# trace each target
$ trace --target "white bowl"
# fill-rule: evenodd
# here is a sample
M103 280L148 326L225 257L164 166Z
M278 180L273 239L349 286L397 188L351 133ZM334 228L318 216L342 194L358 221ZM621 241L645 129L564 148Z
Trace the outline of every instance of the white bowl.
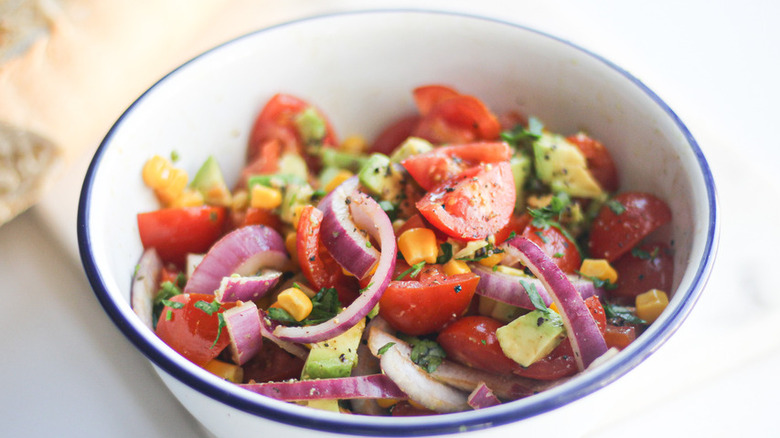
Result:
M88 171L79 204L78 233L83 265L99 300L114 323L151 362L173 393L212 433L235 436L277 432L305 435L313 430L338 434L397 435L441 434L518 422L571 403L614 381L648 357L679 327L702 291L712 265L717 239L715 187L705 157L685 126L658 96L621 68L566 41L514 24L450 13L410 11L375 11L323 16L280 25L236 39L199 56L163 78L129 107L103 140ZM370 139L386 123L413 109L411 89L429 83L449 84L465 93L481 97L496 113L515 108L539 118L552 130L569 134L583 128L608 146L620 170L622 189L649 191L668 201L674 215L671 233L676 253L673 297L666 311L639 339L604 365L544 393L489 409L429 417L390 418L332 414L265 398L225 382L194 365L165 345L136 317L129 304L131 276L141 252L135 214L157 208L157 200L141 181L140 170L147 157L176 150L181 157L178 165L193 172L209 154L216 153L226 174L235 177L242 167L249 130L259 109L276 92L292 93L318 105L330 118L341 136L360 133Z

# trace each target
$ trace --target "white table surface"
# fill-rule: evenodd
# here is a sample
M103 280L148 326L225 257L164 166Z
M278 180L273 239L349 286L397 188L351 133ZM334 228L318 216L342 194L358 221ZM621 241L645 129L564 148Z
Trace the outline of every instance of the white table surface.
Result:
M610 386L547 416L563 420L592 413L601 419L595 427L577 432L583 436L780 436L778 416L780 385L780 289L774 280L780 236L777 202L780 178L774 168L780 164L780 136L776 133L780 74L780 2L755 0L739 2L694 0L686 1L625 2L620 0L562 1L549 2L511 1L371 2L372 7L419 4L424 8L461 10L518 22L570 39L626 68L660 95L688 125L710 161L718 186L722 223L718 259L703 297L676 335L645 362ZM151 367L104 315L81 269L75 244L75 219L78 191L89 156L84 157L39 205L0 228L0 348L0 437L130 437L209 436L161 384ZM237 8L214 20L232 30L257 28L309 15L366 6L358 1L235 2L235 7L268 12L254 15ZM498 428L492 436L520 436L522 425Z

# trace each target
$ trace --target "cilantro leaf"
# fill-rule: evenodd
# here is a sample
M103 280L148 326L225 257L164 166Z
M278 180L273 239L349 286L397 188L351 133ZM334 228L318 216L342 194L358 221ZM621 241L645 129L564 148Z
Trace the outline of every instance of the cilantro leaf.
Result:
M434 372L442 362L443 358L446 358L446 353L440 345L434 341L429 339L413 339L412 341L411 360L429 373Z
M604 302L603 305L605 312L606 317L610 319L617 319L629 324L647 324L646 321L636 316L629 308L608 303Z
M602 288L606 290L613 290L617 288L617 284L613 283L609 280L603 280L597 277L591 276L586 275L580 271L576 270L575 273L584 278L592 282L596 288Z
M408 269L400 274L394 281L400 281L408 275L412 278L416 276L422 269L426 263L425 261L422 261L413 265Z
M394 345L395 345L395 342L389 342L384 345L378 350L378 355L380 355L380 356L385 353Z
M438 264L444 264L448 262L452 258L453 254L453 249L452 244L448 242L445 242L440 245L442 251L442 255L438 256L436 262Z
M534 306L535 309L540 311L546 314L551 311L541 297L536 288L535 284L529 283L523 280L519 280L528 295L531 302Z

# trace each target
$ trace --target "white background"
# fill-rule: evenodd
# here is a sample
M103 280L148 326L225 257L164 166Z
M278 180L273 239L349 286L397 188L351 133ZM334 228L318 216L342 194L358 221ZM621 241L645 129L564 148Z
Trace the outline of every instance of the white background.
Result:
M610 420L591 430L582 430L582 436L780 436L780 423L776 419L780 386L780 327L780 290L772 278L777 265L775 248L779 241L777 206L780 156L776 103L780 98L780 29L780 2L768 1L676 1L632 2L615 0L559 1L548 2L512 1L371 2L341 1L306 2L236 1L233 9L214 19L214 35L204 35L200 45L220 42L219 36L320 13L362 7L412 6L434 9L448 8L518 22L571 40L621 65L659 94L690 127L712 165L718 186L722 219L721 244L714 272L701 300L679 332L657 352L635 370L603 390L551 415L566 421L591 411L612 410ZM0 348L0 437L133 437L208 436L163 386L148 364L104 315L85 278L75 250L75 215L77 198L87 156L38 206L0 228ZM519 428L495 431L518 437Z

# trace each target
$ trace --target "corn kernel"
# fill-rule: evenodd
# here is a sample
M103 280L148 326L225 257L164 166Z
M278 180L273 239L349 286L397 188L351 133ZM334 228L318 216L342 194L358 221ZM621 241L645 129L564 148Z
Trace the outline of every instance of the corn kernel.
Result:
M165 171L160 176L159 185L155 188L155 192L160 201L167 205L171 204L182 194L188 183L188 176L185 170L177 168L171 168L167 171Z
M232 204L231 206L233 210L241 210L246 209L249 205L249 195L247 191L242 189L237 191L233 195L232 200Z
M328 182L324 188L325 192L330 192L341 184L348 179L354 175L353 173L347 170L341 170Z
M407 263L410 265L414 265L423 261L427 263L435 263L438 256L438 247L435 234L432 230L425 228L412 228L403 232L398 238L398 247Z
M311 312L313 308L312 302L304 292L297 288L292 287L283 291L278 295L277 300L278 306L288 312L296 321L300 321L306 318Z
M654 322L664 310L668 304L668 298L666 293L657 289L652 289L644 293L637 295L635 300L636 306L636 313L638 317L650 323Z
M381 399L376 399L376 402L378 406L384 409L390 408L391 407L396 404L400 401L399 399L387 398L379 398Z
M531 195L526 200L526 202L529 207L534 209L543 208L549 205L552 200L553 195L545 195L541 196Z
M304 205L299 205L293 208L292 222L293 228L297 229L298 228L298 224L300 220L302 211L306 206Z
M608 281L614 284L618 280L618 275L615 269L611 266L607 260L603 259L584 259L581 264L580 271L583 275L590 277L598 278L599 280Z
M204 205L204 198L201 192L191 189L187 188L169 205L172 207L193 207L200 206Z
M243 380L243 370L240 366L214 359L203 365L204 369L221 378L234 383L241 383Z
M467 263L461 260L457 260L453 258L447 262L443 266L443 271L447 276L460 274L469 273L472 272Z
M503 258L504 254L502 253L497 253L481 259L477 262L484 266L491 267L492 267L498 264Z
M339 147L342 151L358 154L364 152L367 148L368 144L365 138L361 136L357 135L352 135L343 140Z
M508 275L523 277L528 277L524 270L517 268L501 265L500 265L495 268L495 271Z
M163 180L163 174L169 171L172 166L169 160L159 155L155 155L146 161L142 170L142 178L146 185L152 188L160 186Z
M286 235L285 240L285 246L292 260L297 262L297 232L291 232Z
M281 205L282 201L282 194L280 190L264 186L260 184L257 184L252 187L250 198L250 206L254 208L258 208L273 209Z

